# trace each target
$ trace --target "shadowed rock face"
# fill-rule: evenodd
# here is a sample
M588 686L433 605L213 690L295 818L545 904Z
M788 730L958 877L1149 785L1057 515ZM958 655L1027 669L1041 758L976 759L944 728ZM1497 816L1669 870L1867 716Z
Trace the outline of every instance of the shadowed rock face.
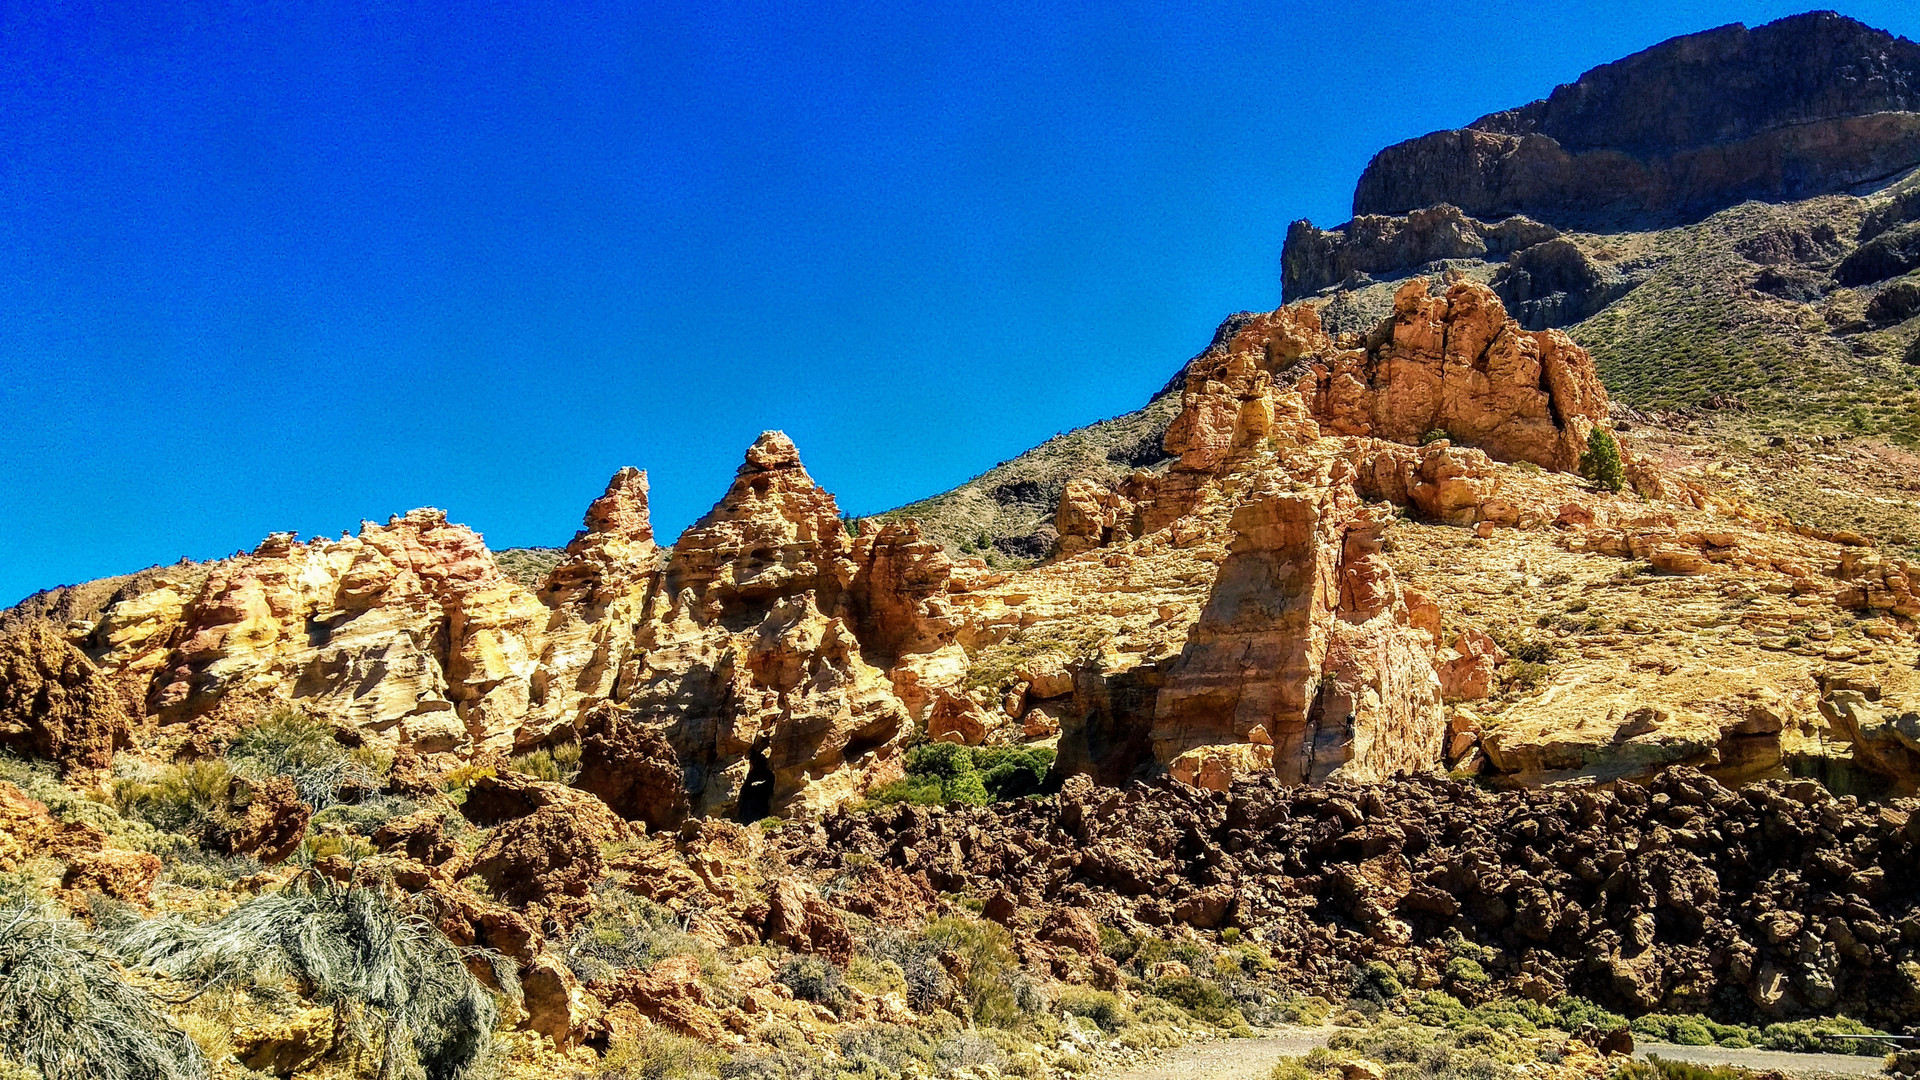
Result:
M1542 100L1482 118L1464 129L1429 134L1382 150L1363 173L1354 197L1354 214L1399 214L1447 202L1476 217L1495 218L1520 213L1561 226L1605 211L1697 217L1750 198L1773 200L1802 198L1882 177L1920 161L1920 46L1827 11L1781 19L1753 30L1738 24L1677 38L1591 71Z
M1454 206L1442 204L1415 211L1404 216L1360 215L1341 229L1321 230L1306 221L1296 221L1289 227L1283 254L1283 298L1289 302L1344 282L1399 276L1412 268L1462 260L1498 259L1557 238L1558 230L1517 215L1494 224L1475 220Z

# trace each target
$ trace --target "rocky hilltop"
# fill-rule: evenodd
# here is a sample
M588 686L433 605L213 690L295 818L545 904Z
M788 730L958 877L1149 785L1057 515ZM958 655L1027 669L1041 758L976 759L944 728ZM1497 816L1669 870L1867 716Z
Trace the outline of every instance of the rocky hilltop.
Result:
M1384 148L1371 161L1355 186L1353 223L1327 234L1297 222L1288 239L1283 286L1287 299L1296 299L1361 274L1379 275L1443 259L1504 258L1553 239L1562 231L1623 232L1677 226L1749 200L1792 202L1889 181L1920 162L1920 46L1827 11L1791 17L1750 30L1739 24L1677 38L1590 71L1541 100L1481 118L1463 129L1433 133ZM1556 326L1591 315L1577 305Z
M1233 314L1144 410L1053 441L946 494L876 518L848 517L781 432L756 438L714 507L669 544L653 533L646 473L619 468L564 548L500 554L441 510L416 509L335 539L274 534L245 554L46 591L0 616L0 1074L187 1076L917 1076L1068 1075L1188 1038L1292 1020L1419 1021L1461 1074L1599 1078L1629 1032L1805 1048L1920 1021L1920 566L1899 537L1919 463L1876 418L1920 400L1874 364L1920 329L1912 183L1726 209L1682 227L1590 234L1545 205L1493 219L1472 198L1289 232L1287 270L1339 280L1278 310ZM1827 14L1677 39L1471 128L1466 136L1648 163L1793 136L1834 143L1823 185L1863 152L1858 122L1905 116L1910 45ZM1794 390L1764 364L1735 387L1687 334L1772 345L1868 420L1846 431L1712 433L1710 413L1780 425L1758 394ZM1752 100L1692 102L1700 90L1767 63L1784 73ZM1301 1075L1386 1076L1371 1060L1308 1058ZM1697 378L1712 409L1640 406Z
M1920 261L1907 257L1915 197L1912 86L1919 46L1831 13L1812 13L1750 29L1734 26L1678 38L1587 73L1538 102L1383 149L1359 181L1352 221L1326 230L1300 220L1289 228L1283 256L1283 297L1316 307L1330 332L1364 334L1392 309L1397 289L1410 278L1453 272L1487 285L1523 328L1560 328L1593 355L1621 421L1653 422L1648 436L1682 454L1721 462L1709 486L1828 530L1854 531L1920 556L1920 508L1912 478L1920 469L1920 307Z
M1590 71L1541 100L1481 118L1461 130L1429 134L1382 150L1363 172L1354 196L1354 214L1401 214L1446 202L1482 219L1521 214L1564 227L1600 215L1649 214L1694 218L1747 199L1796 200L1890 177L1920 161L1920 46L1829 11L1785 18L1754 29L1736 24L1671 40Z

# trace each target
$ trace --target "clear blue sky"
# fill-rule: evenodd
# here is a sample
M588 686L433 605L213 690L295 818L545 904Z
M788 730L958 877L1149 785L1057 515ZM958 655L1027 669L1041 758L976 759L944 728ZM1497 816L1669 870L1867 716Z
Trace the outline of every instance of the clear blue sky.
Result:
M139 3L14 0L0 6L0 604L42 587L250 547L271 530L327 535L422 504L442 507L501 547L564 542L613 470L632 463L652 474L656 526L669 538L717 499L755 432L782 427L846 509L871 513L949 487L1059 431L1137 407L1231 310L1277 305L1280 243L1289 220L1344 221L1356 175L1379 146L1536 98L1584 70L1675 34L1802 10L1782 3L1628 2L1090 5L753 4ZM1920 18L1904 2L1869 2L1846 13L1914 37Z

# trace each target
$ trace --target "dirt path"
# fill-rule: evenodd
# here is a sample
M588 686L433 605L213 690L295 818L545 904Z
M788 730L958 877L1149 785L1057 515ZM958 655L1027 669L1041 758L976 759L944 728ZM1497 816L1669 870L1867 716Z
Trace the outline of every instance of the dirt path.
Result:
M1882 1076L1883 1058L1878 1056L1796 1053L1751 1049L1733 1049L1714 1046L1684 1046L1649 1042L1636 1045L1635 1056L1643 1058L1650 1054L1666 1059L1705 1064L1725 1064L1753 1070L1777 1070L1795 1077L1841 1076Z
M1323 1044L1335 1029L1297 1028L1277 1030L1256 1038L1222 1039L1190 1045L1169 1051L1148 1062L1103 1075L1101 1080L1262 1080L1281 1058L1302 1055Z
M1335 1028L1296 1028L1279 1030L1255 1038L1219 1040L1195 1044L1167 1052L1151 1061L1102 1074L1101 1080L1262 1080L1281 1058L1302 1055L1325 1042ZM1835 1077L1881 1076L1882 1058L1868 1056L1792 1053L1751 1049L1682 1046L1659 1043L1641 1043L1634 1055L1643 1058L1651 1053L1666 1059L1708 1064L1726 1064L1754 1070L1776 1070L1802 1080Z

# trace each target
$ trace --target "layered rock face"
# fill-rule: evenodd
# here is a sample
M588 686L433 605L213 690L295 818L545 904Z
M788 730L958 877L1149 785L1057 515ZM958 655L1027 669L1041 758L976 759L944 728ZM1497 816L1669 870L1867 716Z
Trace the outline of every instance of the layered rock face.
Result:
M1370 780L1423 770L1439 760L1445 727L1431 637L1409 625L1408 608L1390 569L1379 559L1380 515L1361 511L1350 486L1320 493L1260 493L1234 510L1231 526L1235 533L1211 596L1157 700L1151 736L1155 755L1183 779L1229 778L1236 772L1272 771L1289 783L1320 783L1334 776ZM1250 749L1228 749L1234 765L1220 765L1221 747L1250 743Z
M1522 214L1558 225L1601 210L1701 215L1746 199L1798 199L1889 175L1920 161L1920 46L1831 13L1820 12L1783 19L1752 30L1738 24L1674 39L1587 73L1539 102L1482 118L1463 130L1427 135L1381 151L1363 174L1354 198L1355 214L1399 214L1447 202L1480 219Z
M1324 231L1303 220L1290 227L1283 254L1283 298L1290 303L1319 293L1338 299L1377 281L1464 267L1486 278L1527 329L1571 326L1593 316L1658 274L1660 258L1616 261L1610 245L1558 237L1560 229L1610 235L1685 225L1750 200L1774 202L1808 199L1891 179L1920 162L1920 46L1831 13L1810 13L1750 29L1738 24L1674 39L1586 73L1538 102L1482 118L1462 129L1433 133L1380 150L1356 184L1353 221ZM1917 265L1891 233L1835 275L1848 285L1883 280ZM1804 291L1804 281L1761 287ZM1859 236L1866 245L1884 226Z
M636 654L623 669L615 695L640 721L658 730L677 753L696 812L754 819L804 803L828 804L849 798L865 786L870 772L898 776L899 745L912 721L883 670L869 661L855 632L851 590L860 571L833 497L812 482L787 436L769 431L754 443L726 496L678 540L663 572L659 600L636 640ZM891 558L880 571L881 582L900 583L916 577ZM905 538L895 533L879 550L897 556ZM912 619L902 619L897 631L911 639ZM868 567L869 612L874 574ZM912 599L894 601L911 611Z
M211 713L223 700L265 695L291 696L319 712L432 752L509 736L529 707L537 653L529 648L528 632L544 622L543 608L499 571L480 537L436 511L418 510L380 525L366 523L357 537L299 543L289 533L271 537L250 554L218 565L192 595L166 584L109 607L85 641L106 668L148 679L147 707L163 724Z
M1290 224L1283 250L1283 300L1289 303L1326 288L1358 277L1397 276L1412 268L1454 260L1496 260L1559 237L1559 230L1516 214L1498 222L1484 222L1471 217L1454 205L1440 204L1398 216L1383 214L1357 214L1352 221L1336 230L1320 230L1304 219Z
M1235 318L1188 368L1181 411L1167 431L1166 450L1179 457L1165 476L1136 476L1120 489L1070 484L1057 517L1061 555L1087 558L1125 544L1137 551L1164 533L1176 547L1203 536L1224 538L1223 558L1178 654L1154 666L1149 704L1118 679L1088 670L1063 742L1063 759L1099 777L1160 765L1187 782L1222 788L1235 777L1272 772L1292 783L1321 783L1334 776L1375 779L1432 768L1444 759L1447 730L1440 670L1458 686L1489 683L1494 648L1471 645L1440 658L1438 614L1422 599L1411 603L1381 552L1394 511L1381 500L1454 525L1541 523L1552 515L1501 499L1491 456L1567 472L1575 468L1591 427L1606 416L1607 401L1589 357L1560 334L1521 331L1485 286L1459 280L1435 297L1422 279L1403 288L1393 315L1365 337L1335 340L1307 305ZM1436 430L1486 449L1419 442Z
M1522 331L1487 286L1457 279L1439 296L1429 296L1429 282L1416 278L1395 293L1393 315L1361 340L1337 341L1325 333L1313 308L1295 305L1252 320L1223 348L1204 354L1189 366L1182 412L1168 431L1167 449L1182 455L1177 469L1193 472L1214 469L1232 452L1264 439L1285 437L1292 442L1324 432L1418 444L1437 433L1482 449L1501 461L1527 461L1558 472L1575 470L1592 426L1606 420L1609 400L1590 357L1562 333ZM1276 383L1297 391L1316 430L1286 434L1286 409L1303 407L1276 398Z
M22 749L92 769L105 765L128 723L110 678L131 687L171 739L213 725L229 732L274 699L420 754L475 758L582 740L583 784L633 819L669 825L692 813L754 816L841 801L899 773L899 743L934 700L922 683L956 633L944 601L952 562L906 521L855 538L845 529L832 496L811 481L787 437L771 431L755 442L728 493L669 550L653 542L646 475L631 468L616 473L536 595L503 576L478 535L431 510L418 510L337 541L273 536L247 556L143 580L74 628L99 665L40 623L8 636L4 647L26 667L7 685L9 722Z

